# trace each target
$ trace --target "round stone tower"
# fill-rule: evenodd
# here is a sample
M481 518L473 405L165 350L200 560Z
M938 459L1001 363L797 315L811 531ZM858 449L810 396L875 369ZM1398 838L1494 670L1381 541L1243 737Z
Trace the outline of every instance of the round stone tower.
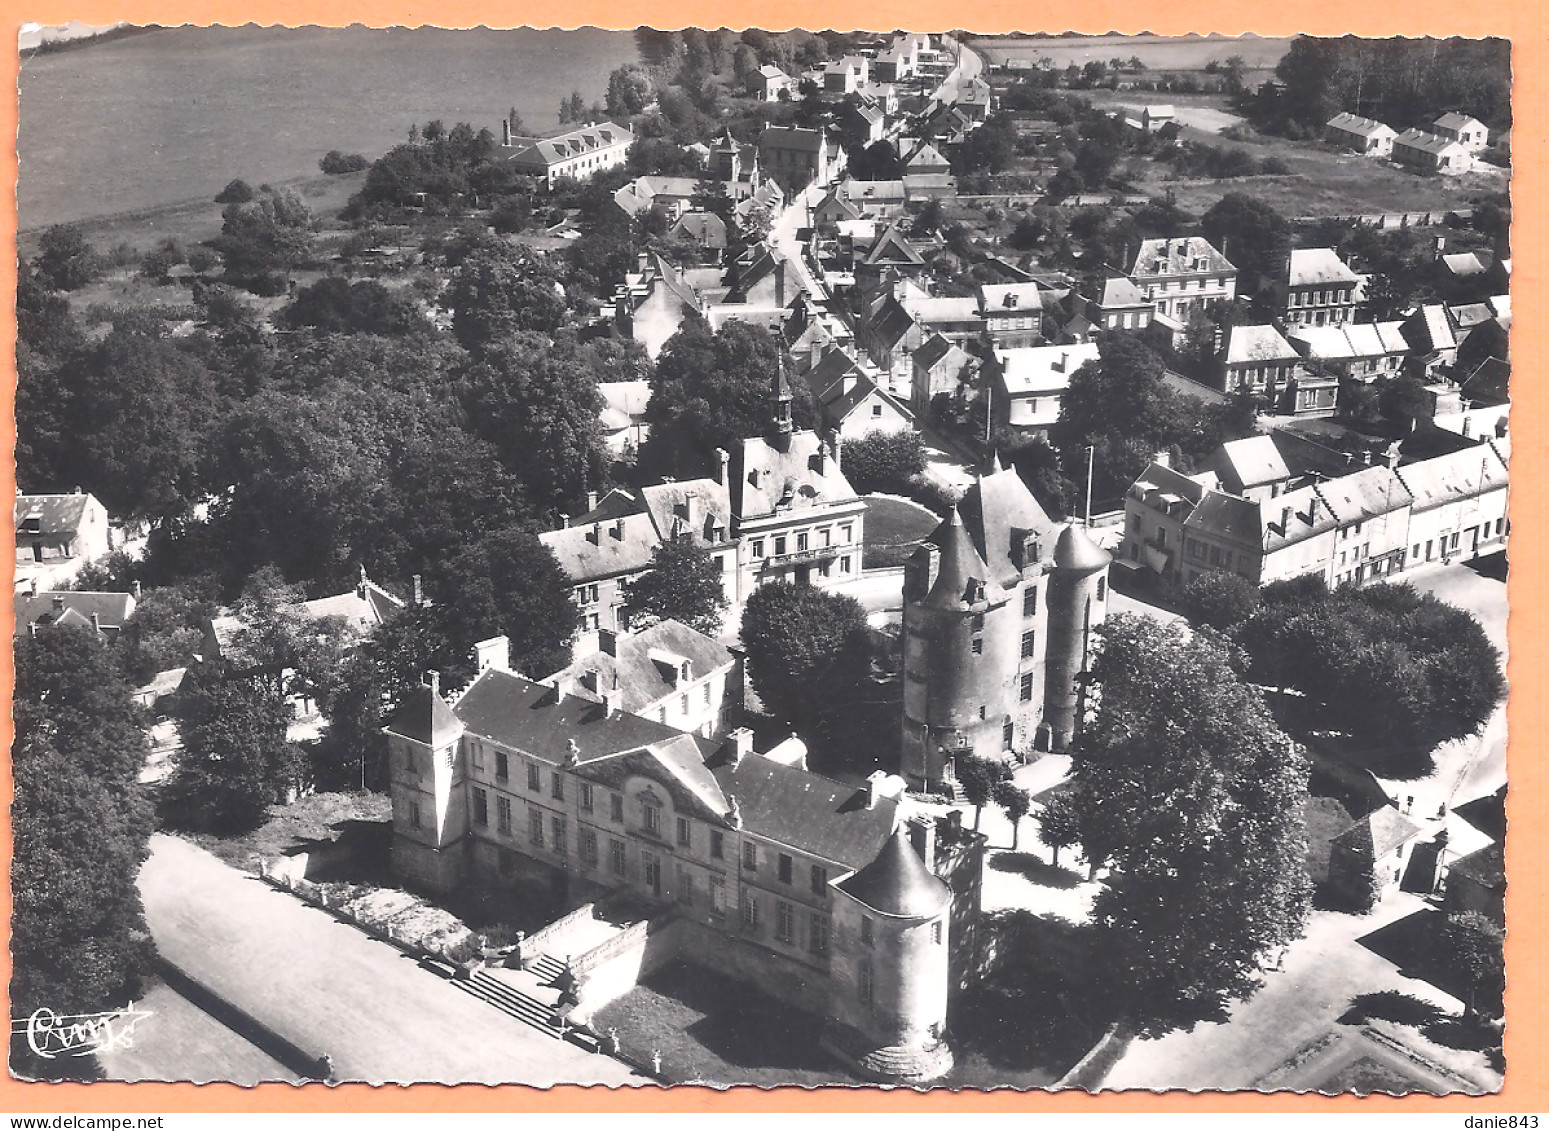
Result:
M951 1069L954 1059L945 1033L950 975L949 940L951 892L947 884L929 871L900 826L872 862L834 886L833 925L834 950L824 1046L867 1077L881 1081L916 1083L937 1079Z
M919 549L906 568L903 622L904 693L901 745L902 774L914 789L932 788L944 779L946 760L972 754L998 756L1005 750L1004 729L1015 705L1021 609L1011 608L1011 596L994 582L955 506L948 517Z
M1043 731L1044 745L1056 752L1068 749L1078 728L1084 692L1079 680L1088 668L1092 630L1104 620L1107 603L1108 571L1112 556L1093 542L1084 527L1072 522L1062 531L1056 544L1047 586L1047 641Z

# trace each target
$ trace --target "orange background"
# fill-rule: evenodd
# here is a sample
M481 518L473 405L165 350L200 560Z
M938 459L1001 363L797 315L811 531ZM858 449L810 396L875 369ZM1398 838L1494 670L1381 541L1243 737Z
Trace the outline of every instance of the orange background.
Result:
M1519 318L1513 335L1514 395L1509 727L1508 974L1505 1089L1491 1097L1336 1097L1255 1094L938 1092L924 1094L874 1089L760 1090L556 1088L326 1087L134 1084L42 1085L0 1079L0 1111L94 1112L552 1110L724 1112L752 1111L1069 1112L1516 1112L1549 1111L1549 1039L1543 1032L1549 1013L1542 973L1549 960L1549 914L1542 905L1549 823L1535 820L1549 796L1549 777L1532 736L1549 724L1549 666L1542 641L1549 598L1535 588L1545 573L1537 559L1546 546L1544 485L1549 485L1549 388L1538 387L1537 367L1549 360L1549 318ZM1309 34L1504 36L1514 43L1514 304L1519 311L1544 309L1549 245L1549 6L1526 0L1395 0L1352 5L1349 0L1161 2L1110 0L1036 7L1002 0L813 2L728 0L566 0L563 25L806 28L1010 31ZM435 4L309 0L217 0L201 3L160 0L41 0L27 5L3 0L0 40L13 45L20 23L214 23L496 26L547 25L561 12L556 4L447 0ZM0 157L0 189L10 221L0 233L0 262L14 264L16 156L9 146ZM0 126L15 137L17 54L0 50L0 75L13 93L0 110ZM0 357L6 359L6 397L14 390L14 318L0 319ZM0 860L9 876L9 777L5 777ZM8 268L4 279L6 310L13 308L15 277ZM0 883L0 918L9 923L9 884ZM0 442L8 452L15 437L8 412ZM7 698L12 684L8 657L0 677ZM0 720L9 750L9 713Z

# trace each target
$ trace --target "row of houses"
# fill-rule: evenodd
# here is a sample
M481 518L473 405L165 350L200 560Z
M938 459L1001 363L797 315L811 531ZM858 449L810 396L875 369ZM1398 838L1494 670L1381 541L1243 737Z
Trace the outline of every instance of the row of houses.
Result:
M1337 115L1326 124L1326 136L1332 141L1363 155L1390 159L1418 170L1452 175L1470 172L1475 166L1478 154L1488 147L1490 133L1484 124L1465 114L1451 111L1437 119L1428 130L1412 128L1399 133L1381 122L1346 112Z
M1275 436L1258 436L1225 444L1202 471L1186 476L1161 459L1150 464L1125 495L1125 530L1118 560L1132 570L1154 573L1164 585L1182 586L1211 570L1234 573L1260 585L1308 575L1319 576L1331 587L1384 578L1422 563L1467 560L1505 548L1507 537L1507 469L1510 447L1503 414L1487 434L1454 437L1449 451L1410 463L1374 464L1332 477L1295 469Z

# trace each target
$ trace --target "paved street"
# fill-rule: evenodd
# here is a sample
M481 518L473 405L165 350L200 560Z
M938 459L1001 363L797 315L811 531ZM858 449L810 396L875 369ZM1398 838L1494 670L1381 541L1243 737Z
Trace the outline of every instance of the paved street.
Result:
M543 1035L462 992L393 948L227 865L186 841L158 834L139 880L148 923L162 954L183 971L306 1052L331 1055L339 1079L386 1083L443 1082L520 1083L543 1087L559 1083L622 1085L645 1082L613 1059L588 1053Z

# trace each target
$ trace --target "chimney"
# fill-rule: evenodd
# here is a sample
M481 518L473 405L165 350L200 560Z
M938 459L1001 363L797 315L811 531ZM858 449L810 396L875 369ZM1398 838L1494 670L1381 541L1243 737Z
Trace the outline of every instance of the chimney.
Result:
M52 598L52 605L55 611L62 610L64 607L64 599L63 595L55 593Z
M422 575L417 573L412 576L412 605L417 608L424 606L424 601L422 583Z
M607 655L616 658L618 654L617 643L617 633L615 629L598 628L598 650Z
M1282 514L1280 526L1282 537L1288 536L1289 524L1293 511L1293 507L1287 506L1282 508Z
M580 685L590 692L601 693L601 673L596 669L589 669L581 673L579 681Z
M693 493L687 493L682 504L683 519L690 529L694 528L698 521L698 496Z
M591 530L587 536L588 541L595 545L600 545L602 522L593 522Z
M623 693L619 686L618 676L615 674L610 688L603 692L605 715L611 718L614 714L623 712Z
M746 726L736 728L728 734L728 752L733 768L737 767L752 751L753 731Z
M510 657L509 638L503 634L495 637L475 643L473 647L473 654L478 674L492 668L499 671L510 671Z
M30 596L36 597L39 593L39 580L37 576L33 576L28 581Z
M1171 468L1171 456L1170 449L1163 449L1156 452L1152 458L1154 463L1161 467L1167 468Z
M132 594L136 601L140 600L142 595L142 589L141 582L137 579L132 582Z
M883 770L876 770L866 778L867 798L867 810L875 809L878 802L886 796L885 788L888 776Z
M439 697L439 671L435 669L431 669L427 671L426 683L430 689L433 697Z
M548 684L552 689L554 693L554 703L559 704L563 703L565 696L563 685L563 681L559 678L555 677Z
M73 495L78 496L82 495L82 488L78 485L73 488Z
M622 541L624 537L624 522L622 517L615 519L611 529L611 535L614 540L618 541Z
M935 820L926 814L911 819L908 823L909 838L913 847L933 872L936 852L937 831Z
M91 615L91 622L94 633L99 634L101 633L100 613L94 612Z
M510 118L502 119L502 145L509 148L512 144L512 131Z
M599 500L597 491L589 489L586 493L586 508L588 513L596 509Z

